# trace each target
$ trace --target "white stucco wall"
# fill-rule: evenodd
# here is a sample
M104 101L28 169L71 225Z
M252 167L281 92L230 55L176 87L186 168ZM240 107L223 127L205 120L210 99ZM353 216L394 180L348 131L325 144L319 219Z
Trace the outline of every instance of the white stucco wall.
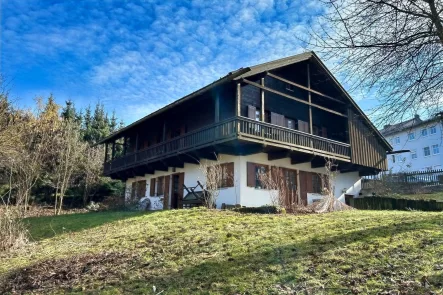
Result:
M408 129L386 136L386 138L391 144L395 150L410 150L416 153L417 157L413 160L411 151L394 155L388 155L388 169L395 173L409 171L421 171L431 169L443 169L443 145L442 136L443 132L442 123L435 122ZM431 154L428 156L424 156L424 148L429 146ZM432 147L434 145L438 145L440 153L434 154ZM407 137L409 133L414 133L415 139L411 140ZM436 126L436 133L431 135L431 127ZM422 132L423 128L427 130L427 135L423 137ZM395 141L398 136L399 142Z
M305 163L292 165L289 158L286 158L273 161L268 161L268 156L265 152L252 155L243 156L219 155L220 162L225 163L234 162L234 187L221 189L216 204L217 208L221 207L222 203L233 205L239 204L243 206L259 206L272 204L271 195L268 190L252 188L247 186L247 163L250 162L261 164L311 172L321 173L325 173L325 168L311 168L311 163ZM130 192L132 181L147 180L146 196L150 198L152 204L156 205L151 209L162 209L162 196L156 197L149 197L151 178L155 178L176 173L184 172L184 184L189 187L197 185L197 180L204 184L203 174L199 170L199 166L194 164L185 164L183 168L176 168L174 173L170 167L168 171L155 171L154 175L147 174L143 177L132 178L127 180L127 186ZM337 173L334 182L334 195L344 202L344 193L358 195L361 188L360 178L357 171L348 173ZM184 197L188 192L184 191ZM170 186L173 184L171 180ZM206 162L211 163L211 161Z

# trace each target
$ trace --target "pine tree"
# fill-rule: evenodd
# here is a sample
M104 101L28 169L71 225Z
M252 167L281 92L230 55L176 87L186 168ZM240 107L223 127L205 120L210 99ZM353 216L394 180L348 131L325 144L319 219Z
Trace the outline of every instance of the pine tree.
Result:
M62 109L61 116L64 120L75 121L76 121L77 116L74 103L73 104L72 100L68 100L64 103L66 103L65 107Z
M115 132L117 129L117 120L115 112L115 109L112 113L112 114L109 124L109 128L111 133Z

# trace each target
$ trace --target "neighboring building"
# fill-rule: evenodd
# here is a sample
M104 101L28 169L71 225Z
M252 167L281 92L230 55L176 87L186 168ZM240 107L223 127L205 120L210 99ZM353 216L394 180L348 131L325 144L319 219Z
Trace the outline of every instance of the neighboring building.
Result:
M225 179L217 203L218 209L223 202L228 205L257 206L271 203L269 192L262 188L256 172L276 167L282 167L289 189L298 194L304 203L308 203L318 196L322 188L320 175L326 173L325 156L334 159L338 165L334 191L335 197L344 199L344 194L359 195L361 176L374 174L387 169L386 152L393 150L388 143L314 53L309 52L254 66L239 69L137 121L102 140L106 147L104 174L127 182L127 197L150 197L151 209L172 208L183 208L184 186L195 187L198 181L205 182L198 165L199 161L214 161L216 153L223 164L223 169L234 176L232 180Z
M409 152L388 155L388 167L393 173L407 171L415 171L443 169L442 132L442 118L440 113L433 118L428 120L421 120L418 115L407 121L392 125L387 125L380 131L390 143L394 147L394 151L409 150Z

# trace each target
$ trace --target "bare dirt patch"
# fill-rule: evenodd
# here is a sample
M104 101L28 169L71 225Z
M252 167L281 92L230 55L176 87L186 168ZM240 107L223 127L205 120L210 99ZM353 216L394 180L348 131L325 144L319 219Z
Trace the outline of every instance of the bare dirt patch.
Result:
M123 279L125 272L139 264L140 260L138 256L134 254L113 252L104 252L106 253L80 255L64 259L52 260L44 261L18 270L8 274L2 278L0 276L0 294L10 293L17 294L46 292L57 289L68 289L85 284L89 282L100 280L104 282L111 282L117 279Z

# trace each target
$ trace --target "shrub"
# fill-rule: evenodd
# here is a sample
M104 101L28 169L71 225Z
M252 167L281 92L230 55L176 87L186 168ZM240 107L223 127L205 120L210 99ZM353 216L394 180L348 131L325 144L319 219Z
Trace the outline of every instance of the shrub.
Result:
M0 210L0 252L7 252L5 251L16 249L24 245L28 242L28 232L20 216L18 209L7 207Z
M282 213L282 208L281 208L277 206L262 206L258 207L246 207L234 208L233 211L241 213L247 213L266 214L278 214Z

